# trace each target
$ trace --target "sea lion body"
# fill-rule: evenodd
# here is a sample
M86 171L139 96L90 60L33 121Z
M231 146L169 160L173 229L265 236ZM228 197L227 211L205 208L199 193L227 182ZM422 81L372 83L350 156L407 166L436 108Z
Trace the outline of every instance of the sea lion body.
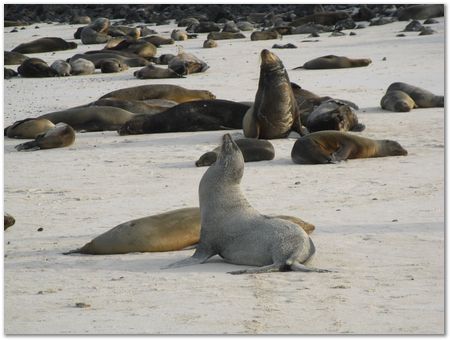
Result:
M299 26L310 23L318 24L327 26L331 26L335 25L338 21L343 20L350 18L350 16L348 13L341 11L335 12L326 12L316 13L296 19L289 24L291 26Z
M37 136L34 141L24 143L20 144L15 147L18 151L33 151L47 149L57 148L69 146L75 141L75 131L68 125L64 123L58 123L52 128L42 134Z
M258 88L253 106L248 111L245 115L243 123L244 137L251 138L270 139L287 137L292 130L297 132L301 135L305 134L300 121L300 115L296 101L291 86L288 75L280 59L274 54L265 49L261 53L261 67Z
M425 4L423 5L416 5L408 6L399 10L398 11L398 19L401 21L406 21L412 19L418 20L422 20L436 17L440 17L444 16L445 12L444 5L442 4Z
M18 65L22 64L24 60L28 59L29 57L17 52L4 51L4 65Z
M71 65L67 62L63 60L56 60L56 61L52 63L50 67L60 76L70 76L71 72Z
M396 112L407 112L416 107L417 106L413 99L406 93L402 91L397 90L388 91L382 98L379 104L383 109Z
M171 59L168 63L168 68L171 69L178 74L185 75L194 73L198 73L206 71L209 67L207 64L195 56L189 53L181 52L175 57Z
M291 152L291 157L294 163L301 164L318 164L335 163L343 160L361 158L381 157L392 156L402 156L407 155L407 152L398 142L390 140L375 140L344 132L334 131L320 131L306 135L296 140Z
M152 35L150 36L142 37L141 40L144 40L151 43L157 47L158 47L161 45L167 45L174 44L175 41L171 38L166 38L156 35Z
M88 60L83 58L80 58L69 62L71 66L71 74L74 75L86 75L93 74L95 71L95 67L94 63Z
M250 35L250 39L253 41L264 40L278 39L282 37L283 36L276 31L255 31Z
M57 72L51 68L49 66L46 62L41 59L37 58L27 58L18 68L18 73L23 77L30 77L34 78L47 77L53 77L57 75Z
M30 42L21 44L16 47L12 50L13 52L24 53L37 53L59 51L64 50L73 49L77 48L77 44L73 42L68 42L61 38L53 37L45 37Z
M183 78L183 76L168 68L163 68L150 64L143 68L135 72L134 71L134 76L139 79L155 79L176 78Z
M199 189L199 196L201 220L200 240L192 257L172 264L165 268L173 268L204 263L212 256L219 255L227 262L242 265L259 266L255 268L232 272L233 274L252 273L258 273L287 270L306 271L324 271L318 269L306 267L302 264L306 262L315 254L315 247L306 232L295 224L289 221L262 215L249 204L241 190L239 185L244 172L244 160L241 152L229 134L224 135L220 154L216 162L207 169L200 182Z
M150 104L143 101L127 100L120 99L114 98L103 98L105 99L100 99L89 104L86 106L110 106L120 108L129 112L140 114L153 114L165 111L170 107L177 105L176 101L169 105L169 103L160 103Z
M300 68L309 69L330 69L347 68L368 66L372 61L369 59L353 59L345 57L341 57L333 55L329 55L313 59L307 62Z
M100 64L100 68L102 73L115 73L123 71L128 69L128 65L124 63L120 60L116 58L109 58L111 59L106 59L102 60Z
M116 59L130 67L134 67L145 66L149 63L146 59L139 57L126 57L112 51L107 50L102 53L78 54L77 54L70 58L70 63L78 59L85 59L90 61L94 63L95 68L101 68L102 62L106 59Z
M173 29L171 33L171 38L176 41L183 41L188 39L187 32L183 31L179 29Z
M207 39L218 40L237 39L241 39L245 38L245 35L239 32L234 32L236 33L230 32L211 32L207 35Z
M80 38L83 44L87 45L90 44L99 44L106 43L110 38L110 36L105 33L101 33L96 31L92 28L88 26L82 28L80 34Z
M10 78L18 76L18 73L12 69L11 69L4 67L4 79L10 79Z
M429 91L425 90L421 88L404 83L400 82L395 82L390 85L387 90L387 93L391 91L398 90L404 92L411 97L419 108L444 107L444 96L439 96L435 95Z
M266 160L272 160L275 155L275 151L273 146L270 142L266 140L256 139L250 139L244 138L235 140L235 141L242 153L244 158L244 162L250 162ZM217 159L221 147L219 146L213 150L202 155L195 163L196 167L204 166L208 166L214 163Z
M130 53L130 56L137 56L143 58L151 58L155 56L157 52L156 46L144 40L124 39L114 46L105 49L104 52L113 51L121 51L125 52Z
M11 215L5 212L4 215L4 230L5 230L15 224L15 218Z
M218 46L217 42L216 41L211 39L206 39L208 40L205 40L203 44L203 48L214 48Z
M52 122L46 119L32 118L28 118L30 119L26 119L18 121L13 124L5 129L5 135L10 138L29 139L35 139L39 135L44 133L55 126Z

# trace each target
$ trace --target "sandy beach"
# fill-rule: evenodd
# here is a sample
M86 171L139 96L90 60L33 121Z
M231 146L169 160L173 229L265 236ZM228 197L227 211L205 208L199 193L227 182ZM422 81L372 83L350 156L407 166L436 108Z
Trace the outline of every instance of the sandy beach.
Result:
M53 78L15 78L4 81L4 126L23 119L88 103L113 90L145 84L176 84L187 88L210 90L217 98L238 101L253 101L258 84L261 50L277 43L294 43L298 49L271 50L281 58L292 81L315 93L352 101L359 105L358 118L367 128L358 135L376 139L394 139L408 150L408 156L351 160L331 165L299 165L292 162L290 154L297 135L271 141L275 148L275 160L247 163L241 186L250 203L262 213L295 215L316 226L311 236L318 251L310 265L334 271L330 273L307 273L289 272L232 276L226 272L247 267L224 263L217 255L205 264L161 271L162 266L190 256L194 250L116 255L61 255L66 251L80 247L98 235L125 221L184 207L198 206L198 185L206 167L196 168L194 162L205 152L217 146L224 131L119 136L116 131L77 133L75 143L71 147L33 152L17 152L13 147L23 141L4 137L4 210L16 218L16 224L4 232L4 333L17 334L444 334L444 108L417 109L403 113L382 110L379 103L388 86L397 81L413 84L439 95L444 95L445 24L441 16L433 35L419 36L417 32L406 32L403 38L395 37L409 23L404 21L357 30L355 36L332 37L323 32L317 42L303 42L307 34L285 35L282 40L250 41L248 31L245 39L218 41L218 48L202 49L206 33L197 38L158 48L158 54L176 53L178 44L209 64L209 70L180 79L140 80L132 76L137 67L119 73ZM77 50L32 54L48 63L90 50L101 49L104 45L83 45L72 37L79 25L33 24L13 34L10 27L4 28L4 50L10 50L20 43L48 36L56 36L79 43ZM328 54L373 59L368 67L332 70L291 70L311 59ZM167 37L176 24L151 27ZM242 130L232 130L232 136L242 135ZM76 308L77 303L87 303L87 308Z

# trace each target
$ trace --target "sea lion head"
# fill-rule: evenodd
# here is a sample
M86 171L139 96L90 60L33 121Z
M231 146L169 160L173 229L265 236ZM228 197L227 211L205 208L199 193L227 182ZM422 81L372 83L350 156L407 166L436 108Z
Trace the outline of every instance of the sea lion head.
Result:
M402 101L397 101L394 106L396 112L409 112L411 109L410 105L405 101L401 100Z
M392 140L382 140L382 147L386 155L393 156L405 156L409 153L397 142Z
M261 50L261 70L268 71L274 71L278 69L284 69L284 67L282 61L273 53L266 49Z
M212 151L208 152L207 152L200 157L195 163L196 166L199 167L204 166L208 166L216 162L217 158L217 153Z
M233 140L230 134L226 133L222 138L222 143L219 155L218 154L217 160L213 166L217 167L223 170L224 175L224 179L228 179L235 183L239 183L243 175L244 167L244 160L243 155L239 147Z

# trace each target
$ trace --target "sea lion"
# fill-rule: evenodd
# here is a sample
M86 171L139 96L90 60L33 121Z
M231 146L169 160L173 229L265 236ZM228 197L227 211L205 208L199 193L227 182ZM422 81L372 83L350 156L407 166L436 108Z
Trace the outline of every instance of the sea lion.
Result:
M190 207L170 211L163 213L129 221L121 224L98 236L80 248L64 253L65 254L79 253L96 255L117 254L121 254L133 252L152 252L175 251L197 244L200 238L200 209L197 207ZM309 234L315 229L314 225L308 223L294 216L281 215L277 217L293 222L303 229Z
M144 40L125 39L120 42L112 47L107 47L101 52L120 51L130 53L129 57L136 57L136 56L147 59L155 56L157 52L156 46Z
M110 22L108 18L100 17L99 17L90 24L89 27L100 33L107 33L109 29L110 25Z
M134 39L139 39L141 35L141 29L137 27L131 27L120 25L116 26L110 26L108 29L108 35L113 36L111 37L125 36L130 37Z
M243 125L244 135L249 138L271 139L287 137L291 131L296 131L302 136L305 132L302 125L297 103L292 90L288 75L280 59L273 53L265 49L261 53L261 64L258 88L253 106L249 109L244 118Z
M205 40L203 44L203 48L214 48L218 46L217 42L216 41L211 39L206 39L208 40Z
M53 77L57 75L57 72L50 68L46 62L41 59L37 58L27 58L18 68L18 73L23 77L33 77L37 78L42 77Z
M75 15L75 17L74 15L70 21L70 24L82 24L87 25L91 23L91 18L88 16L81 16Z
M352 59L345 57L341 57L332 55L325 56L313 59L305 63L301 66L294 68L295 69L301 69L299 68L308 69L330 69L347 68L368 66L372 62L371 59Z
M443 4L425 4L423 5L412 5L398 10L397 14L399 21L406 21L411 19L422 20L437 17L443 17L445 13L444 6Z
M241 39L245 38L245 35L239 32L235 33L229 32L212 32L207 35L207 39L218 40L237 39Z
M143 37L139 40L144 40L151 43L157 47L158 47L161 45L168 45L173 44L176 42L171 38L166 38L156 35L153 35L149 36Z
M341 11L335 12L327 12L315 13L311 15L301 17L292 21L289 25L292 26L299 26L310 23L318 24L327 26L331 26L335 25L338 21L350 18L350 16L348 13Z
M171 38L176 41L183 41L188 39L187 32L183 31L179 29L173 29L171 33Z
M226 262L242 265L259 266L255 268L231 272L232 274L253 273L259 273L290 270L324 272L325 270L307 267L303 265L315 254L314 244L306 232L295 224L289 221L263 215L251 206L241 191L240 184L244 171L244 161L242 153L229 134L225 134L217 161L207 169L200 182L199 189L199 195L201 222L200 239L193 256L187 259L170 264L165 268L175 268L184 266L205 263L211 256L220 255Z
M128 69L128 65L124 63L116 58L108 58L110 59L105 59L100 62L100 68L102 73L115 73L123 71Z
M5 230L15 224L15 218L11 215L5 212L4 215L4 230Z
M18 73L12 69L6 68L4 66L4 79L10 79L10 78L18 76Z
M46 119L29 118L22 120L17 121L9 127L4 128L4 135L9 138L13 138L34 139L39 135L44 133L55 126L52 122Z
M134 100L159 99L166 99L175 101L179 103L190 101L205 99L215 99L215 96L210 91L204 90L195 90L187 89L177 85L161 84L156 84L152 85L144 85L121 89L103 95L100 99L112 97L119 99Z
M158 57L159 58L154 58L154 62L157 64L164 65L168 65L169 61L176 57L175 55L171 54L163 54Z
M185 75L202 72L206 71L209 67L207 64L195 56L191 54L184 52L180 52L176 57L171 59L168 64L168 68L171 69L178 74Z
M173 106L178 104L175 102L169 101L166 103L159 103L151 104L144 102L146 101L127 100L112 98L103 98L105 99L100 99L91 103L85 106L110 106L120 108L127 111L134 113L141 114L153 114L157 113L162 112Z
M27 43L23 43L19 45L12 50L13 52L24 53L37 53L59 51L73 49L77 48L77 44L73 42L68 42L61 38L53 37L44 37Z
M22 64L24 60L28 59L29 57L17 52L4 51L4 65L18 65Z
M414 101L419 108L444 107L444 96L438 96L428 91L418 87L401 82L395 82L390 85L387 90L387 93L391 91L396 90L402 91L409 95Z
M406 93L402 91L397 90L388 91L382 98L379 104L383 109L396 112L408 112L417 106L413 99Z
M70 126L64 123L59 123L44 133L37 136L34 141L26 142L15 146L15 150L21 151L25 150L28 151L32 151L64 147L72 145L75 140L75 133L74 129Z
M154 79L175 78L184 78L184 76L177 73L176 72L169 68L162 68L151 64L139 70L134 72L134 76L139 79Z
M281 44L275 44L271 47L274 49L292 49L297 48L297 46L291 43L288 43L283 45Z
M71 57L69 61L70 63L80 58L88 60L94 63L95 68L101 68L101 63L106 59L116 59L130 67L134 67L145 66L149 63L146 59L136 56L137 57L126 57L112 51L107 50L103 53L95 53L77 54Z
M71 70L71 74L74 75L86 75L93 74L95 71L95 67L94 63L90 61L83 58L79 58L79 59L71 61L70 60Z
M291 157L294 163L301 164L320 164L335 163L343 160L361 158L381 157L392 156L404 156L408 153L398 142L390 140L375 140L355 135L350 133L337 131L320 131L311 133L296 140L291 152Z
M119 135L174 132L207 131L229 129L238 129L242 128L242 120L249 107L247 105L227 100L198 100L180 104L160 113L152 115L138 116L125 123L119 130Z
M87 107L77 107L61 111L52 112L42 115L36 118L44 118L49 120L55 124L63 122L69 125L77 131L115 131L126 122L135 116L134 114L125 110L118 108L109 106L105 107L101 106L89 106Z
M264 40L278 39L282 37L282 35L275 31L255 31L250 35L250 39L253 41Z
M235 142L238 146L242 153L244 158L244 162L250 162L266 160L272 160L275 155L275 151L273 146L270 142L266 140L256 139L250 139L244 138L235 140ZM217 159L221 147L219 146L213 150L202 155L195 163L196 167L204 166L208 166L214 163Z
M82 28L80 34L80 38L83 44L87 45L90 44L99 44L106 43L110 38L109 34L98 32L89 26L85 26L87 27Z
M50 67L56 72L58 76L70 76L71 72L71 65L65 61L63 60L56 60L56 61L52 63Z

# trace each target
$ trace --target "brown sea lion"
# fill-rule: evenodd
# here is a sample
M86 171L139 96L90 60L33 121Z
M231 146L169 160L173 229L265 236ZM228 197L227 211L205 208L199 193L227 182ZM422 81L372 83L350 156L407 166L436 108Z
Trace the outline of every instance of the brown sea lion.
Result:
M4 230L5 230L15 224L15 218L11 215L5 212L4 215Z
M153 61L157 64L164 65L168 65L169 61L176 57L176 55L170 54L162 54L157 58L153 58Z
M413 99L406 93L402 91L397 90L388 91L382 98L379 104L383 109L396 112L408 112L417 106Z
M288 75L280 59L273 53L265 49L261 53L261 64L258 88L253 106L249 109L244 118L243 125L244 135L249 138L270 139L287 137L291 131L295 131L303 135L305 132L302 126L299 109L291 87Z
M184 78L184 76L177 73L171 69L170 68L166 68L158 67L154 65L151 64L139 70L134 72L134 76L139 79L153 79L176 78Z
M12 69L11 69L4 67L4 79L10 79L10 78L18 76L18 73Z
M4 51L4 65L18 65L22 64L24 60L28 59L29 57L17 52Z
M179 29L173 29L171 33L171 38L176 41L183 41L188 39L187 32L183 31Z
M167 103L157 103L151 104L144 101L128 100L119 99L111 97L112 98L108 98L100 99L91 103L85 106L110 106L120 108L127 111L138 114L153 114L157 113L162 112L173 106L177 105L177 102L167 101Z
M57 72L51 68L49 66L46 62L41 59L37 58L27 58L18 68L18 73L23 77L31 77L35 78L44 77L52 77L57 76Z
M17 121L9 127L4 128L4 135L10 138L29 139L35 139L39 135L44 133L55 126L52 122L46 119L30 118L22 120Z
M105 59L101 61L100 66L101 72L104 73L115 73L123 71L128 69L128 65L124 63L120 60L116 58L108 58L110 59Z
M168 68L171 69L178 74L185 75L194 73L198 73L206 71L209 67L207 64L195 56L189 53L183 52L181 51L178 55L170 60L168 64Z
M437 17L443 17L445 12L444 4L424 4L422 5L411 5L404 8L398 10L397 14L400 21L406 21L411 19L422 20Z
M203 44L203 48L214 48L218 46L217 42L211 39L206 39L208 40L205 40Z
M121 254L133 252L154 252L173 251L180 250L198 243L200 236L200 209L197 207L191 207L173 210L163 213L129 221L121 224L98 236L82 247L63 254L81 253L97 255L116 254ZM285 215L275 216L293 222L303 229L309 234L315 229L314 225L308 223L297 217Z
M32 151L64 147L72 145L75 140L75 133L74 129L70 126L64 123L59 123L44 133L37 136L34 141L23 143L16 146L15 147L16 150L21 151L25 150L28 151Z
M144 40L151 43L157 47L158 47L161 45L168 45L173 44L176 42L171 38L166 38L156 35L152 35L150 36L142 37L141 40Z
M61 38L53 37L44 37L27 43L23 43L19 45L12 50L13 52L24 53L41 53L46 52L59 51L73 49L77 48L77 44L73 42L68 42Z
M331 131L320 131L311 133L296 140L291 152L291 157L294 163L301 164L318 164L335 163L343 160L361 158L381 157L392 156L404 156L408 153L398 142L390 140L375 140L355 135L347 132Z
M215 96L210 91L204 90L192 90L181 87L181 86L165 84L155 84L153 85L144 85L121 89L108 93L102 96L100 99L112 97L120 99L133 100L160 99L166 99L175 101L179 103L190 101L205 99L215 99Z
M110 51L106 51L108 52L100 53L78 54L71 57L69 60L70 63L78 59L85 59L93 62L96 68L101 68L101 63L106 59L116 59L130 67L134 67L145 66L149 63L146 59L136 56L137 57L126 57L117 53Z
M240 39L245 38L245 35L239 32L235 33L231 32L211 32L207 35L207 39L218 40L236 39Z
M397 90L402 91L409 95L414 101L419 108L444 107L444 96L438 96L428 91L418 87L401 82L396 82L391 84L388 88L386 92Z
M282 37L282 35L275 31L255 31L250 35L250 39L253 41L264 40L278 39Z
M144 58L151 58L155 56L157 52L157 47L149 42L142 40L126 39L121 41L113 47L109 47L105 46L103 52L114 51L121 51L130 53L130 57L134 56L138 56Z
M275 151L273 146L268 140L242 138L244 139L236 139L235 141L242 153L244 158L244 162L251 162L267 160L272 160L275 155ZM214 163L217 159L221 147L219 146L214 149L214 150L207 152L200 157L195 163L196 167L208 166Z
M338 21L350 18L350 16L348 13L341 11L335 12L327 12L315 13L311 15L301 17L292 21L289 25L292 26L300 26L308 23L321 24L319 25L331 26L335 25Z
M90 44L100 44L105 43L111 38L108 34L99 32L88 26L85 27L80 30L80 38L83 44L87 45Z
M303 66L297 67L293 69L301 69L299 68L308 69L329 69L348 68L368 66L372 62L371 59L352 59L345 57L341 57L332 55L325 56L313 59L303 64Z

